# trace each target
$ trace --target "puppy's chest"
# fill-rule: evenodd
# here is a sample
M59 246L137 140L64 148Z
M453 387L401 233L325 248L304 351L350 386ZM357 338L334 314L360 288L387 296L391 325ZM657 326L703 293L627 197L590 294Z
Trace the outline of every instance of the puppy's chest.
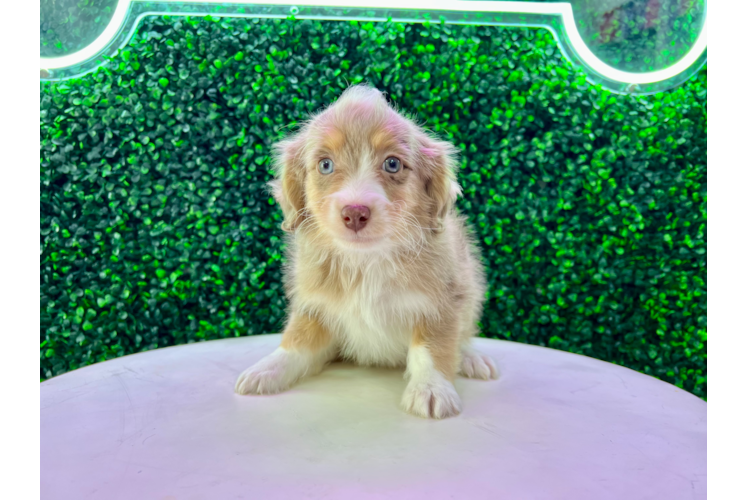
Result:
M333 334L337 339L343 356L361 364L395 366L404 365L412 336L413 328L417 319L434 313L430 302L424 294L414 291L391 286L386 283L367 283L365 279L359 286L352 287L336 300L325 301L323 294L313 295L314 308L321 312Z

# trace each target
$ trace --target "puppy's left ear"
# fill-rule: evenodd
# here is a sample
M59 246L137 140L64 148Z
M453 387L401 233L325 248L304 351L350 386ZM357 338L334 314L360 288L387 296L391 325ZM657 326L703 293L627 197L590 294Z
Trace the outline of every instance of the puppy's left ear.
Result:
M445 218L453 207L457 198L461 193L461 189L456 180L457 158L457 149L450 143L433 138L422 132L417 135L419 164L421 172L424 178L426 193L431 202L430 212L432 216L432 226L435 232L442 232Z

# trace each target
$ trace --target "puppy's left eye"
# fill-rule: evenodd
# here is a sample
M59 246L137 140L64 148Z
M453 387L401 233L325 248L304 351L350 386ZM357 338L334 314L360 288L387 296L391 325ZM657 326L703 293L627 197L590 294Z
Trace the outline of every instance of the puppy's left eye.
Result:
M388 157L384 162L383 169L389 173L396 173L400 171L402 167L402 163L398 158L394 157Z

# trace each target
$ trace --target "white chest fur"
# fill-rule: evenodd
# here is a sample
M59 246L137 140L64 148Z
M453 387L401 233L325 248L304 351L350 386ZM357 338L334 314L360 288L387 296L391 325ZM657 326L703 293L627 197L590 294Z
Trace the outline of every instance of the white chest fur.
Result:
M377 297L370 297L367 293L357 291L351 294L350 300L345 304L339 314L339 324L336 332L342 355L361 364L391 366L404 366L411 341L416 317L427 314L429 307L427 298L421 294L406 291L390 294L384 293Z
M391 283L383 282L382 276L367 277L349 289L342 300L330 300L320 293L304 294L304 298L299 301L299 305L304 309L315 311L331 331L342 354L345 358L364 365L391 366L404 366L411 341L415 324L418 319L437 314L432 301L422 293L395 286Z

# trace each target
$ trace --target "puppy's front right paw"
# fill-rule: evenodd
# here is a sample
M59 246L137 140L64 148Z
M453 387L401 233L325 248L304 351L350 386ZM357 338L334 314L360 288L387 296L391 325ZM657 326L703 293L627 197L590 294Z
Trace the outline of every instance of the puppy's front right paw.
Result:
M242 395L253 394L257 395L266 394L275 394L286 390L290 386L284 380L282 372L275 370L267 370L255 365L243 371L238 378L235 387L235 392Z
M274 394L287 390L294 381L293 370L290 370L288 356L284 350L278 349L277 351L267 356L241 373L237 380L235 387L235 392L242 395L253 394L257 395L264 394Z

